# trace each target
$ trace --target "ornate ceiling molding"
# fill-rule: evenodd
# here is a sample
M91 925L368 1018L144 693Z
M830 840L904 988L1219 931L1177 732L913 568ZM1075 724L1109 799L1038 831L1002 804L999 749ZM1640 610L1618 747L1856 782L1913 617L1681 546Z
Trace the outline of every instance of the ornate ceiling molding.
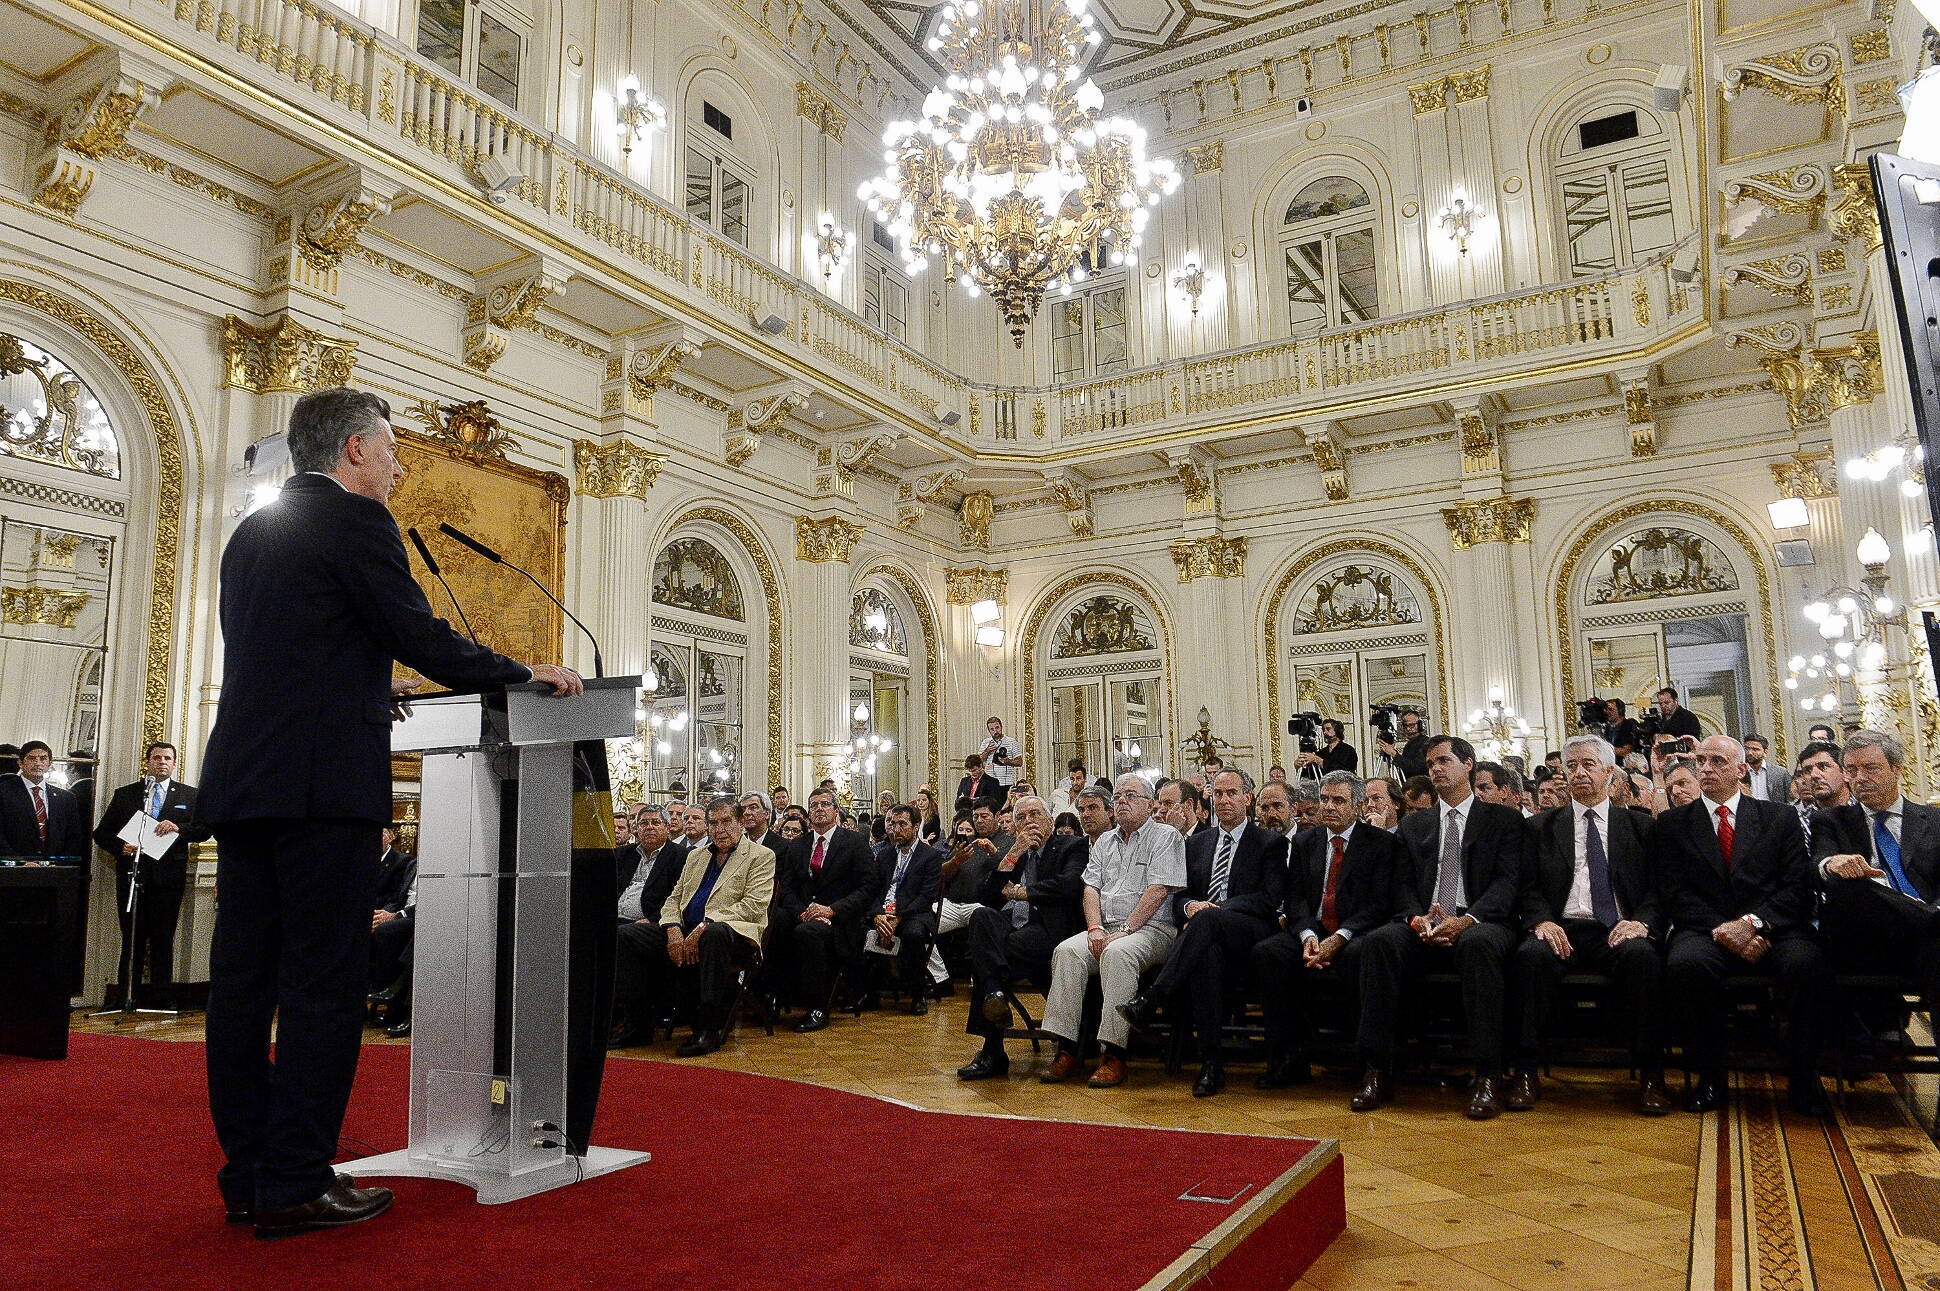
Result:
M1465 549L1488 543L1525 543L1529 541L1535 502L1533 498L1500 497L1468 501L1442 508L1442 514L1449 530L1452 545L1457 549Z
M963 546L987 550L989 545L991 521L994 515L994 497L989 491L966 492L959 507L959 538Z
M946 603L953 605L968 606L984 600L991 600L1002 606L1007 601L1007 571L975 567L945 569Z
M1345 436L1338 422L1329 421L1313 426L1301 428L1301 433L1321 474L1325 496L1331 501L1343 501L1349 497L1349 486L1345 462Z
M485 372L503 355L511 333L535 321L539 308L553 295L561 291L572 274L568 268L541 263L527 266L518 275L493 285L468 299L465 325L462 336L462 362L476 371Z
M1835 411L1868 402L1883 389L1883 376L1877 332L1858 332L1848 344L1835 347L1807 347L1805 330L1796 323L1783 322L1751 328L1728 335L1727 346L1752 350L1785 401L1791 429L1798 430L1826 419Z
M787 415L804 407L810 397L807 387L791 385L776 393L753 399L729 414L728 433L725 442L725 458L729 466L739 467L755 454L766 434L782 425Z
M796 559L809 563L848 562L858 541L864 532L862 526L838 516L816 519L803 515L796 520Z
M1211 535L1194 539L1178 539L1169 548L1181 584L1188 584L1201 578L1244 578L1247 538Z
M1724 184L1723 195L1729 203L1752 198L1780 213L1815 215L1824 208L1827 192L1827 175L1824 167L1814 164L1804 164L1731 179Z
M97 174L96 162L119 153L136 118L160 104L158 90L119 70L118 64L107 78L73 96L45 122L41 146L32 163L34 204L59 214L73 217L89 194Z
M1728 66L1720 83L1724 100L1733 101L1747 88L1759 88L1797 104L1821 104L1830 112L1841 113L1846 106L1840 56L1837 47L1828 41L1813 44Z
M906 530L914 527L922 518L926 504L938 502L948 490L961 484L968 476L968 470L960 466L918 475L913 481L905 479L898 487L897 522L899 527Z
M355 364L358 342L335 339L311 329L286 312L267 326L255 327L230 314L223 321L224 388L240 388L256 394L287 393L299 394L348 384Z
M1067 468L1057 468L1046 472L1045 479L1053 497L1065 514L1072 533L1079 537L1091 537L1095 531L1095 521L1092 513L1089 490L1075 472Z
M1800 450L1787 460L1770 464L1770 470L1781 497L1806 500L1829 499L1838 497L1836 470L1834 466L1834 453L1830 448L1816 451Z
M621 438L604 446L585 440L574 441L573 449L578 491L586 497L599 499L630 497L646 503L651 488L667 460L667 455L649 451Z

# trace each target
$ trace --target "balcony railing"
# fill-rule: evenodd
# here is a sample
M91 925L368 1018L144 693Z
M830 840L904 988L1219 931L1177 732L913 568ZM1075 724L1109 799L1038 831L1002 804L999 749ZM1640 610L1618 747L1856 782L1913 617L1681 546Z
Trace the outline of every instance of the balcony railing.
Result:
M781 350L806 373L831 372L877 402L885 418L928 428L946 410L966 415L951 434L970 443L1082 451L1107 450L1116 437L1146 437L1158 429L1196 434L1235 420L1330 415L1485 377L1507 382L1562 360L1594 360L1643 350L1693 323L1703 295L1668 278L1669 256L1612 275L1424 311L1368 324L1174 361L1079 385L1002 390L951 375L812 287L695 223L607 165L450 79L390 37L311 0L110 0L143 26L153 26L270 92L460 187L476 187L481 160L498 154L525 177L503 209L509 218L573 244L685 305L694 314ZM780 318L781 331L756 333L751 319Z

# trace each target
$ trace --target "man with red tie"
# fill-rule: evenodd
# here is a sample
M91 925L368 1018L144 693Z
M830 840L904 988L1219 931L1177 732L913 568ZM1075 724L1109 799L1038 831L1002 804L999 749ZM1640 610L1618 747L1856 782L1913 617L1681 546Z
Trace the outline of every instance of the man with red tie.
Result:
M0 778L0 856L35 857L80 865L87 855L87 829L75 794L50 779L52 756L50 746L41 740L29 740L20 748L18 773Z
M1750 975L1773 977L1787 997L1786 1060L1790 1078L1788 1102L1801 1115L1825 1116L1827 1107L1816 1069L1831 978L1815 926L1816 881L1798 814L1787 805L1762 802L1739 792L1746 767L1743 746L1729 736L1715 735L1699 743L1696 756L1700 798L1662 813L1656 824L1659 876L1674 931L1669 944L1666 977L1669 997L1682 1003L1685 1061L1697 1078L1685 1109L1698 1113L1720 1109L1725 1094L1725 978Z
M864 919L878 885L875 863L863 834L839 827L838 805L832 791L818 788L808 799L809 831L796 841L784 880L791 889L776 901L775 911L783 921L769 941L791 965L799 999L809 1010L795 1029L803 1033L826 1028L838 968L855 965L862 949ZM784 968L775 979L785 983L790 975Z

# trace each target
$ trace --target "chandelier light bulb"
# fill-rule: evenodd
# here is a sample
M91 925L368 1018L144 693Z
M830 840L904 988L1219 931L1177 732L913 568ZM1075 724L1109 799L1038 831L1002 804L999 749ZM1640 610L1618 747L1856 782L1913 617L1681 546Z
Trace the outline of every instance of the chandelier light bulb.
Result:
M1897 605L1890 596L1881 595L1874 600L1873 607L1875 614L1884 617L1889 617L1894 614Z
M1802 612L1804 617L1810 622L1816 624L1822 621L1830 611L1830 607L1824 600L1815 600L1804 606Z
M1815 654L1810 661L1812 667L1821 668L1825 666L1826 660L1824 654Z
M1794 655L1788 662L1788 668L1794 672L1802 671L1806 667L1807 663L1806 659L1801 655Z
M1847 620L1843 614L1828 614L1819 625L1821 636L1830 641L1840 637L1845 631Z
M1841 660L1850 658L1855 649L1854 643L1846 640L1836 642L1833 648L1834 655Z
M1891 549L1885 538L1875 529L1869 527L1857 545L1856 554L1861 564L1868 567L1882 566L1891 558Z
M1784 683L1785 687L1790 690L1798 690L1798 677L1787 677Z

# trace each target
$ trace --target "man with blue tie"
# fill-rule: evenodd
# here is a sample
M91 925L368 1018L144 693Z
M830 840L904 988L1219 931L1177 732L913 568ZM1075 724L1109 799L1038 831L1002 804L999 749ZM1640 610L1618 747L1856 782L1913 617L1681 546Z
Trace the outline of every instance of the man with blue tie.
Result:
M1902 790L1904 750L1897 738L1866 729L1851 735L1842 753L1843 773L1858 802L1821 811L1812 837L1826 896L1820 923L1840 972L1905 975L1917 980L1930 1010L1940 999L1940 914L1936 914L1935 897L1940 895L1940 810L1905 800Z
M876 944L886 949L894 944L902 985L909 996L909 1013L920 1017L928 1012L929 979L926 970L935 936L941 891L942 851L918 838L919 818L914 806L899 803L890 807L884 817L886 837L876 850L875 860L882 883L871 912L869 929L875 934Z
M130 992L140 995L144 962L147 967L146 981L162 1009L174 1005L173 947L187 880L187 862L190 845L207 837L209 832L192 824L197 798L196 789L177 779L177 751L171 743L153 741L145 751L143 779L116 789L92 837L97 846L114 859L116 874L116 910L120 921L123 945L118 972L124 1001ZM135 845L124 842L119 834L137 813L146 813L156 836L170 841L159 857L141 858ZM129 891L138 865L141 882L132 904Z

